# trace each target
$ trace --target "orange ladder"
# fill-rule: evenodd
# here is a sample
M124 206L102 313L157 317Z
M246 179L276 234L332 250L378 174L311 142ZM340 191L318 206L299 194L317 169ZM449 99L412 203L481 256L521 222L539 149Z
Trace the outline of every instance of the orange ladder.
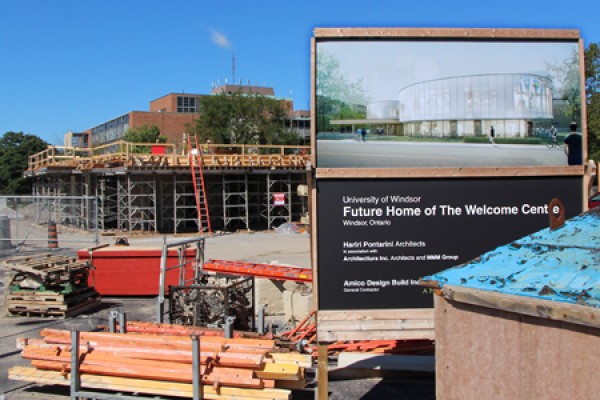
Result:
M237 275L264 277L271 279L289 280L299 282L312 282L312 270L303 268L283 266L267 264L253 263L235 261L217 260L210 260L204 264L203 269L207 271L226 273Z
M205 232L203 221L206 223L206 230L210 236L212 233L209 213L208 200L206 195L206 191L203 170L202 150L199 146L197 136L194 136L195 148L192 148L191 136L188 142L188 150L189 162L191 170L195 196L199 231L201 233Z

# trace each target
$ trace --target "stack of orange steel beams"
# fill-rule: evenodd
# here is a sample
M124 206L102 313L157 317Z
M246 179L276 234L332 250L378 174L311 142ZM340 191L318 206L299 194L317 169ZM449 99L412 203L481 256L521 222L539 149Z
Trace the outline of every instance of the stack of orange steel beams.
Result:
M189 336L193 335L202 336L224 336L224 330L219 328L215 328L199 327L161 323L134 321L127 321L126 332L133 333L158 334L156 335L166 334L176 336ZM273 339L273 335L271 332L261 335L257 334L259 333L233 330L233 337L238 338L248 338Z
M416 355L424 355L434 353L434 342L430 340L364 340L358 341L336 342L328 345L328 351L331 356L343 351L348 352L362 352L385 353L395 354Z
M188 396L192 394L193 363L192 340L189 336L165 334L90 332L80 332L79 365L82 388L137 392L157 395ZM289 388L296 388L305 386L304 369L313 365L310 356L285 352L277 347L274 340L250 338L239 338L227 339L217 336L199 336L199 359L203 398L210 399L234 398L245 399L259 398L286 399L292 394ZM69 376L71 365L71 331L45 329L40 332L41 339L18 339L17 346L22 349L22 357L31 361L32 367L14 367L9 370L9 379L33 382L70 385Z

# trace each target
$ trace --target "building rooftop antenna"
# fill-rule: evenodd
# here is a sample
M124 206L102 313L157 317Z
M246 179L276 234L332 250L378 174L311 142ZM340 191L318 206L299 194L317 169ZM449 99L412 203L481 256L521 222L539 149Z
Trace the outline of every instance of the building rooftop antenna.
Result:
M232 81L235 85L235 54L233 50L232 51Z

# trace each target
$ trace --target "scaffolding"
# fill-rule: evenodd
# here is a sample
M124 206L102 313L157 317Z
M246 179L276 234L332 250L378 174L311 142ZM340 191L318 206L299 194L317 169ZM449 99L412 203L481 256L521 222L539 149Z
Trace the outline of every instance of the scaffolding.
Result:
M226 229L230 227L230 225L236 221L240 222L245 229L249 230L249 198L248 177L245 173L244 175L224 175L223 178L222 194L223 204L223 214L224 226Z
M97 179L96 192L99 202L99 228L105 231L108 230L116 229L118 225L118 198L117 194L118 192L117 177L113 176L102 176Z
M265 206L267 216L268 229L272 229L274 225L278 226L283 223L292 221L292 180L290 174L284 174L276 175L268 174L266 182L267 187L266 194L267 202Z
M201 231L195 189L189 154L181 154L167 144L165 154L144 154L127 144L115 145L110 149L119 149L118 153L98 153L94 156L55 159L51 150L30 157L30 167L25 174L33 179L33 195L51 195L58 196L92 194L98 198L98 228L103 231L179 233L197 233ZM299 220L305 211L302 198L297 194L297 185L306 184L309 155L293 146L254 146L216 145L200 158L205 188L204 202L212 229L235 230L240 229L251 230L270 229L282 223ZM85 226L86 205L68 204L69 209L58 210L57 215L69 215L69 224ZM67 154L79 154L74 151ZM147 149L153 144L146 144Z

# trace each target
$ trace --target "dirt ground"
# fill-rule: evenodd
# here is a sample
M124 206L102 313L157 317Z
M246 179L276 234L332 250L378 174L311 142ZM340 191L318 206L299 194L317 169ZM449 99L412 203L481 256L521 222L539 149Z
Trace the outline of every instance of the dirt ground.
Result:
M30 361L22 360L15 344L17 337L37 337L40 330L47 327L63 329L70 329L75 326L85 329L91 329L99 323L107 324L110 310L119 310L126 313L128 320L155 321L156 312L156 299L152 297L127 298L105 297L100 307L82 315L65 319L22 317L0 317L0 400L45 399L69 399L68 387L29 384L24 382L7 380L7 370L14 366L28 366ZM270 230L270 232L244 232L229 234L221 234L206 238L206 259L220 259L292 265L310 269L310 248L309 237L306 233L300 234L281 234ZM393 374L384 378L363 376L358 379L337 379L332 372L329 383L329 399L435 399L435 378L433 374L417 376L408 376L404 374ZM166 238L162 236L127 237L131 246L160 246ZM314 399L316 383L312 382L307 389L293 392L293 399ZM60 248L60 253L73 254L81 247ZM100 237L101 243L115 244L115 237ZM67 234L78 235L79 234L78 233L60 233L59 242L68 243ZM0 283L7 271L0 266ZM3 302L4 285L0 285L0 302ZM1 256L5 258L15 255L5 250ZM171 237L166 240L180 240L182 237ZM310 377L315 371L308 371Z

